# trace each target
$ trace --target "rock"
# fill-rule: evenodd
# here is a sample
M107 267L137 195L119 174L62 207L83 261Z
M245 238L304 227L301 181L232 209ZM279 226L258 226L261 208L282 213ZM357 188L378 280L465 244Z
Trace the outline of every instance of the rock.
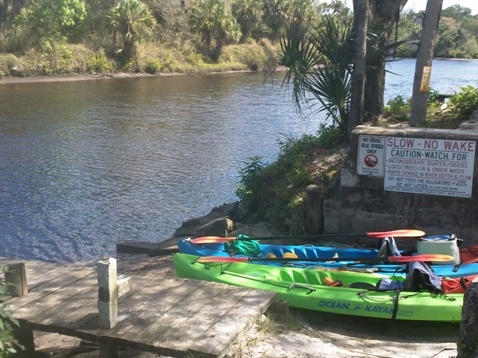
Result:
M195 230L192 236L194 237L207 236L218 236L223 237L228 236L229 232L233 230L234 226L234 222L226 216L222 218L214 219L201 226Z
M470 120L463 122L459 125L459 129L464 130L478 130L478 111L475 111L470 118Z
M235 230L229 233L229 236L236 236L239 234L243 234L247 235L251 237L266 237L274 235L275 228L269 223L264 221L259 222L259 223L251 225L246 225L242 223L237 223Z
M464 299L461 324L457 346L458 353L457 358L473 358L478 357L478 282L473 281L473 282L467 289L464 295Z
M230 218L235 216L240 202L232 202L234 203L224 204L211 210L211 212L203 217L191 219L183 223L181 227L176 230L173 236L175 237L186 236L194 236L198 229L217 219L226 218Z
M175 252L178 252L177 241L189 237L212 236L236 236L239 234L243 234L254 237L286 236L286 234L275 229L273 225L268 222L260 221L259 217L255 214L249 215L247 209L238 202L223 205L214 209L210 213L202 217L190 219L183 223L181 227L177 229L173 237L169 239L156 244L126 241L117 244L117 251L131 253L143 253L147 252L149 256L159 256L168 255ZM236 221L238 217L244 218L244 222Z

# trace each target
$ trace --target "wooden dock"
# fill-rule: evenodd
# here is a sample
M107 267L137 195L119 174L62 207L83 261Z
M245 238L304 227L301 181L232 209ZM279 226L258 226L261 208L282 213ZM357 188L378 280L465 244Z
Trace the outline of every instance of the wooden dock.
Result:
M14 316L21 324L20 337L31 353L33 346L33 331L51 332L76 337L99 344L101 357L116 357L118 348L134 349L174 357L223 357L230 351L233 344L268 308L274 299L274 293L201 281L176 278L170 257L149 257L145 255L129 255L129 258L117 257L118 273L130 277L131 289L118 297L117 322L111 329L99 329L98 305L99 295L96 264L80 265L76 264L62 265L36 261L14 261L0 258L0 265L4 266L13 263L24 262L29 293L22 297L6 298Z

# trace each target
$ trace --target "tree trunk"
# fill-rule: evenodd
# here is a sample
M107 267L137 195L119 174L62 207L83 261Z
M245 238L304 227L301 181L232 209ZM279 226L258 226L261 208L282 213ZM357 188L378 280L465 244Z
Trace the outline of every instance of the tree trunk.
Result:
M366 45L369 10L367 1L359 0L353 0L354 16L353 30L354 32L354 64L353 68L351 92L350 113L348 125L348 134L350 134L357 125L363 123L364 101L364 96L366 73Z
M431 73L431 67L433 59L437 32L443 0L428 0L425 13L426 14L423 25L418 54L417 55L413 88L410 119L410 125L415 127L424 125L426 121L427 109L427 104L429 93L429 88Z
M374 67L374 71L367 71L367 77L364 104L364 111L365 119L369 119L378 116L383 112L384 102L385 78L385 66L386 54L381 58L376 59L374 63L367 63L367 67ZM382 33L381 44L386 44L390 39L395 23L398 19L399 14L407 2L407 0L368 0L370 12L369 24L374 24L374 33Z

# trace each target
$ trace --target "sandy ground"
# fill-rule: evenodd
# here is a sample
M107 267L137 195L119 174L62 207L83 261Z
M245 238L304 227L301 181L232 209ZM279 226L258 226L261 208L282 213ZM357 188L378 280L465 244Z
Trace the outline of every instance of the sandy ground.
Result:
M291 309L288 319L282 321L270 314L261 319L235 343L228 357L233 358L283 358L329 357L339 358L358 357L385 358L393 357L402 358L449 358L457 356L456 345L460 324L395 321L338 315L325 313ZM98 347L88 342L83 342L76 338L47 333L35 332L36 349L43 357L66 358L72 357L81 358L99 357ZM120 272L137 272L160 269L167 275L175 275L170 256L149 258L141 258L141 255L124 255L118 257L118 268L124 263L124 267ZM119 352L119 358L147 358L160 356L149 353L128 350Z

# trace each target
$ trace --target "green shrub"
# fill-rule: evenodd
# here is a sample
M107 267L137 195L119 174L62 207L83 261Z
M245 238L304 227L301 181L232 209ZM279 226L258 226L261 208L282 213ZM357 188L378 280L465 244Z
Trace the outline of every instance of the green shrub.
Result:
M4 76L16 74L12 72L17 72L18 70L17 65L18 67L18 59L12 54L0 54L0 76Z
M19 326L18 322L12 315L8 304L4 302L0 302L0 357L9 357L13 355L23 348L15 338L14 339L13 332L14 326ZM4 281L0 280L0 295L5 295L7 292L7 287ZM6 272L6 269L3 265L0 269L0 274Z
M241 64L243 68L253 71L257 71L263 69L267 61L268 57L265 49L261 46L252 41L248 44L236 45L231 45L224 47L222 53L220 57L220 62L231 63L236 63Z
M113 67L112 63L109 61L104 52L102 49L97 51L91 56L87 59L87 71L93 73L106 73L111 71Z
M146 64L145 68L145 72L149 74L155 74L161 71L162 67L160 60L156 59L152 59Z
M467 119L471 115L474 110L478 109L478 88L468 85L469 86L461 87L459 92L455 94L450 97L449 102L452 108L452 112L463 119Z
M236 194L239 198L241 200L251 205L255 208L257 208L259 204L260 200L259 196L260 196L262 182L261 179L261 175L266 165L262 162L262 158L258 156L255 156L250 158L244 162L245 166L240 172L241 178L239 183L236 189Z
M402 95L398 95L387 102L387 104L385 107L385 114L390 117L397 120L404 121L408 120L409 112L410 114L411 106L410 101L405 101Z
M321 124L319 130L318 129L317 145L323 148L328 149L336 149L342 146L342 145L347 139L347 133L343 131L340 127L325 126L324 124Z
M55 75L68 74L72 73L69 66L72 62L72 52L67 45L50 40L46 40L43 44L41 49L40 56L42 60L42 74L49 75Z

